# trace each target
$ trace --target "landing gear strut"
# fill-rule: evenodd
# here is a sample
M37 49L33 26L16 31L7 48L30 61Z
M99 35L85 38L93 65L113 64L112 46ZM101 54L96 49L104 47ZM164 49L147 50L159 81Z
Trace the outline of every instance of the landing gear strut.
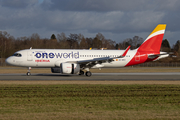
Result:
M31 68L32 67L28 67L28 71L26 75L29 76L32 74L30 72Z
M80 75L84 75L84 71L80 70L79 76Z

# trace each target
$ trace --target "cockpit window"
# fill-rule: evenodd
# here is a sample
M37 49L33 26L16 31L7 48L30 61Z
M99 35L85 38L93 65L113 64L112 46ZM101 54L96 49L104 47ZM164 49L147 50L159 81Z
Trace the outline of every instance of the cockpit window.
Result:
M23 56L19 53L14 53L13 56L19 57Z

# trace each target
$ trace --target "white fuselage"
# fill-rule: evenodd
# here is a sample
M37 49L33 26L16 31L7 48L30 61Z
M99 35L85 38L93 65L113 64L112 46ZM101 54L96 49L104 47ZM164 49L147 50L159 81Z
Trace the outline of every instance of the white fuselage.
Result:
M15 53L21 54L21 56L11 56L5 61L9 64L17 66L28 67L45 67L43 68L50 67L58 67L60 63L67 62L73 62L85 60L90 60L96 58L105 58L103 57L112 58L117 57L122 54L123 54L124 50L83 50L73 49L75 50L63 49L28 49L24 50L21 50ZM109 62L102 63L101 65L98 64L91 68L108 67L123 67L135 56L136 52L136 50L129 50L124 58L117 58L113 61L109 63ZM137 57L136 61L140 61L139 57L138 59Z

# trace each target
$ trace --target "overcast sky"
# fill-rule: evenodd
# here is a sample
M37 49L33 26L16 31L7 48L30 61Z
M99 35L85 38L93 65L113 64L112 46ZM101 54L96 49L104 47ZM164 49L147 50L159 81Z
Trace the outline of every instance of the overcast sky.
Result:
M96 34L100 32L108 39L112 39L118 43L122 41L127 38L132 38L136 35L142 37L144 40L158 24L167 24L167 27L164 39L168 39L172 47L172 45L178 40L180 40L180 0L0 0L0 31L7 31L8 33L16 38L19 37L30 36L34 33L38 33L41 38L49 38L53 34L57 35L59 33L64 32L67 36L71 33L79 34L80 33L87 37L95 37Z

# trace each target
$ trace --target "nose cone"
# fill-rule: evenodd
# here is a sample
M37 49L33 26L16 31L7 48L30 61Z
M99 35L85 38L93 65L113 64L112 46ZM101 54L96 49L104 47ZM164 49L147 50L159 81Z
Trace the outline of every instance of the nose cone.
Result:
M7 64L12 65L13 62L11 57L8 57L5 61Z

